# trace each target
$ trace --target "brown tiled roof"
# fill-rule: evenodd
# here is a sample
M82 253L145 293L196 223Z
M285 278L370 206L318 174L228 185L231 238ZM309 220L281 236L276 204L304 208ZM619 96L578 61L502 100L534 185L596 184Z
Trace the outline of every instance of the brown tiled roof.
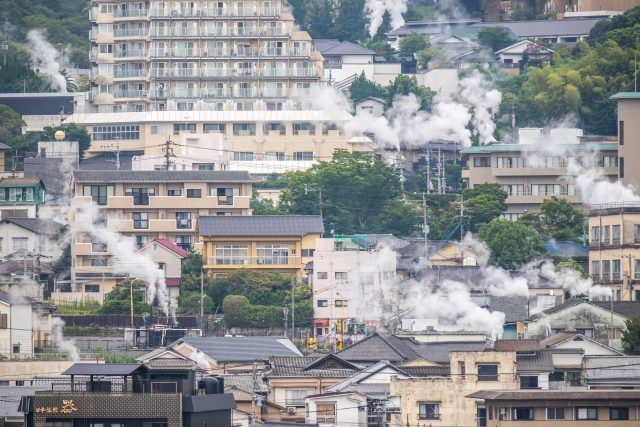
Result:
M495 341L494 345L494 349L500 351L531 351L536 350L540 348L540 341L531 339L521 339L519 340L499 340Z
M346 378L354 374L358 370L334 369L305 369L312 363L320 359L313 357L271 357L269 362L272 368L267 373L267 377L323 377Z

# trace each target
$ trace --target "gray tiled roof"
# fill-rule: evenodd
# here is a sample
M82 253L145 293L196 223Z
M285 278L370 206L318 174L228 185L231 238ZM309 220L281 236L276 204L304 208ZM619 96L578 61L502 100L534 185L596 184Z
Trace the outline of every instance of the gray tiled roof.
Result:
M84 159L79 163L79 170L101 171L116 170L116 152L107 152L105 151ZM119 157L120 163L120 171L132 171L132 161L134 157L144 155L144 150L139 151L120 151Z
M613 301L613 312L619 314L623 316L628 317L640 316L640 301ZM597 301L589 302L607 310L611 310L611 302Z
M308 357L271 357L270 361L271 369L267 375L270 377L316 377L320 376L338 378L346 378L358 371L351 369L305 369L311 364L325 357L326 356L316 357Z
M50 219L32 218L9 218L4 220L5 223L12 223L18 226L33 232L37 234L49 235L50 236L55 234L64 225L62 224Z
M219 375L224 378L225 389L235 386L238 389L250 392L253 390L253 378L251 374L227 374L225 375ZM258 381L259 390L258 388L257 393L268 393L269 389L267 385L262 381ZM290 358L283 358L286 359L292 359Z
M454 351L483 351L489 348L486 342L437 342L435 343L428 343L412 344L412 348L424 359L437 363L450 363L449 352Z
M20 401L23 396L34 396L36 391L47 390L47 387L29 386L18 387L12 386L0 386L0 417L23 417L24 413L18 412Z
M183 338L182 340L195 347L213 359L218 362L247 361L259 360L267 362L271 356L294 357L300 356L301 354L286 337L258 336L251 337L209 337Z
M636 400L640 399L640 390L588 390L584 389L578 390L565 389L553 390L506 390L478 391L465 397L470 398L475 398L486 399L535 401L535 404L546 401L561 400L565 401L570 399L585 400L589 399L610 401L621 400Z
M450 373L450 366L417 366L415 367L401 367L402 371L414 377L420 377L443 376L448 376Z
M600 356L584 356L585 375L587 380L621 379L630 380L640 380L640 356L618 356L614 357L608 356L604 357Z
M319 45L316 43L314 43L315 48L323 55L374 55L375 52L346 41L338 44L322 43Z
M336 353L340 357L346 360L358 362L358 361L377 362L381 360L388 360L393 363L399 363L419 358L419 354L408 345L409 340L401 339L387 333L378 333L378 332Z
M81 170L73 172L74 181L79 182L175 182L255 182L246 171L127 171Z
M205 236L303 236L312 233L324 233L324 226L322 217L318 216L292 215L267 215L263 216L201 216L197 219L199 235Z
M11 274L22 275L24 274L24 260L8 260L0 263L0 275L7 275ZM52 274L53 270L51 266L45 263L41 263L40 268L41 274ZM32 263L28 256L26 265L27 269L27 274L32 274L36 271L35 265L35 261Z
M488 308L489 312L501 312L505 314L505 322L511 323L514 322L521 322L527 319L528 315L528 296L492 296L490 299L490 304Z
M516 354L517 372L554 372L554 366L552 356L553 350L537 350L534 355L520 355Z
M600 18L591 18L589 19L542 20L532 21L509 21L485 23L477 23L473 26L490 27L500 26L509 29L517 36L521 38L552 36L588 36L594 25L602 19Z

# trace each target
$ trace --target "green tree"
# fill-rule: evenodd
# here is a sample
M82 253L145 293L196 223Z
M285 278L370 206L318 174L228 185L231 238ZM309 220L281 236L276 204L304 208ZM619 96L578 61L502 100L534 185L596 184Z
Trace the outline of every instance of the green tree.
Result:
M335 33L334 14L334 4L333 0L326 0L322 1L316 0L311 0L311 6L309 11L307 31L312 38L317 39L333 38Z
M462 195L465 201L464 204L467 210L465 214L469 216L472 232L477 232L483 224L489 223L500 216L508 207L505 200L508 196L507 192L502 189L500 184L494 183L492 184L486 183L484 184L476 185L472 188L464 188Z
M498 219L482 225L476 235L476 237L487 245L491 252L489 262L493 265L506 269L516 269L528 262L545 257L547 253L543 240L534 230L520 223L507 220Z
M402 57L410 56L428 47L428 42L425 36L421 34L415 32L411 32L408 36L402 37L398 43L398 52Z
M0 104L0 143L7 144L10 139L18 135L22 134L22 127L26 125L19 114L9 107L5 105Z
M426 69L430 62L437 62L440 69L441 68L448 68L451 64L447 52L442 48L438 46L430 46L417 52L418 58L418 64L421 68Z
M411 76L400 74L390 84L386 89L387 94L385 102L385 109L391 108L395 95L408 95L411 93L415 94L421 101L421 110L426 111L431 111L432 98L438 93L429 88L418 84L415 74Z
M178 305L181 313L186 314L200 314L201 298L200 292L188 292L178 297ZM206 295L203 298L204 314L212 314L214 309L214 305L213 301L210 296Z
M507 28L500 26L488 26L479 31L477 37L478 41L482 47L487 49L492 52L496 52L513 44L517 41L512 37L512 33Z
M268 198L261 198L257 190L253 187L252 198L250 202L250 207L252 210L252 215L274 215L278 213L273 201Z
M370 97L379 97L384 99L386 96L386 92L385 88L367 79L363 71L360 76L357 77L349 87L349 93L351 101L355 103L363 99Z
M202 270L203 264L203 259L202 254L194 251L190 251L187 259L183 263L181 269L181 275L188 275L192 274L199 277Z
M74 123L69 123L71 124L54 127L48 126L44 128L44 132L42 133L41 140L46 141L55 141L55 132L62 130L65 134L64 141L77 141L79 146L79 153L80 159L84 158L85 153L89 148L91 144L91 137L87 131L86 127L77 125Z
M415 205L401 201L402 189L398 170L374 156L359 152L350 153L344 150L335 150L333 161L321 161L306 171L291 172L287 174L288 182L280 197L279 209L285 214L319 214L321 207L325 223L335 223L336 234L359 233L392 233L402 235L409 235L412 231L417 230L420 214ZM319 204L317 189L322 189L322 205Z
M222 311L224 314L224 319L227 326L243 325L247 312L251 305L249 301L245 296L237 295L228 295L224 300L222 304Z
M640 355L640 316L636 316L625 319L625 328L622 332L621 341L622 348L624 353L628 355Z
M549 239L579 241L578 236L582 234L583 228L586 218L586 214L582 209L574 208L572 203L566 199L554 196L544 200L540 207L540 212L536 213L528 213L519 218L518 221L528 226L530 226L544 238Z
M131 285L133 285L134 315L146 315L150 313L150 305L143 300L143 294L141 291L141 284L139 280L129 281L131 280L125 280L122 286L115 286L112 291L106 294L104 303L99 310L99 314L130 314Z
M366 22L364 12L365 0L337 0L334 32L333 37L343 41L348 41L354 43L358 43L368 37L366 30Z
M585 272L582 266L574 259L572 259L563 262L559 262L555 268L555 272L561 272L564 270L569 269L577 271L582 279L588 279L592 276Z

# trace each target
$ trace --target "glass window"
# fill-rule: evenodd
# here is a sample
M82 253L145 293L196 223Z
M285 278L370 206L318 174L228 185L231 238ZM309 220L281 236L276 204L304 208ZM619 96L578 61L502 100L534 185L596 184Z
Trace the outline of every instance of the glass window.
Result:
M327 279L328 277L328 273L326 272L317 272L317 279Z
M313 257L314 255L314 249L302 249L301 252L301 256L304 257Z
M196 133L196 124L180 123L182 124L174 124L174 135L179 135L181 131L187 131L191 133Z
M293 160L296 161L313 161L314 159L314 153L312 152L293 152Z
M149 196L155 196L155 188L131 188L129 189L125 189L125 196L129 196L133 197L133 205L149 205Z
M620 243L620 225L613 225L612 228L612 244L615 245L619 245Z
M597 418L597 408L577 408L576 411L576 419L581 420L596 420Z
M335 307L348 307L348 300L335 300Z
M187 189L187 198L201 198L201 189Z
M513 408L513 412L514 420L533 420L533 408Z
M317 300L317 307L328 307L328 300Z
M107 252L108 250L108 245L99 240L96 236L92 236L92 252Z
M154 125L152 126L151 127L151 134L166 135L166 125Z
M99 285L97 284L86 284L85 287L85 292L88 293L96 293L100 291L99 289Z
M286 127L284 124L278 123L265 123L263 129L263 130L265 134L269 134L269 132L275 132L280 134L278 135L285 135L286 133Z
M585 337L592 338L593 338L593 329L588 328L584 328L582 329L576 329L576 332L585 336Z
M491 158L489 157L474 157L474 167L491 167Z
M478 381L498 381L498 365L478 365Z
M108 220L107 213L105 212L98 212L95 218L93 218L92 223L93 228L98 229L106 229L108 225Z
M182 190L168 190L168 196L177 197L182 195Z
M176 227L179 229L191 229L192 224L191 223L191 213L189 212L177 212L176 215Z
M336 424L336 411L335 404L331 403L332 404L324 403L316 403L316 422L324 424Z
M297 124L293 124L293 133L294 135L298 135L300 131L308 131L310 136L311 135L315 135L315 125L310 123L301 123Z
M419 404L419 419L440 419L439 408L439 404Z
M235 152L234 155L234 161L253 161L254 159L254 153L252 152Z
M538 376L522 376L520 377L521 389L525 389L538 388Z
M224 134L226 130L226 125L224 124L204 124L203 127L203 132L206 133L213 133L217 132L222 133Z
M93 202L99 205L108 205L108 197L114 196L115 192L115 187L112 185L96 185L94 186L83 186L83 195L87 197L92 197Z
M130 125L128 126L95 126L93 129L93 140L114 140L118 139L125 140L140 140L140 125Z
M285 159L285 152L265 152L264 155L264 160L267 161L284 161Z
M612 260L612 280L620 280L621 278L621 260Z
M611 408L610 411L610 419L613 420L628 420L629 418L629 408Z
M258 264L271 264L275 265L288 264L288 260L289 250L288 245L284 244L258 244L257 247Z
M12 238L13 242L13 249L14 251L19 250L27 250L28 242L28 238Z
M135 212L132 214L133 224L133 228L136 229L148 229L149 227L148 217L148 213L144 212Z
M248 249L247 245L216 245L216 265L246 265L248 262Z
M102 267L107 266L107 259L105 258L92 258L91 261L91 266L94 267Z
M602 279L605 280L609 280L610 278L610 267L611 263L610 260L603 260L602 263Z
M232 206L234 203L234 197L240 195L239 188L211 188L211 196L217 197L217 205L225 205Z
M191 250L191 236L183 236L179 235L175 237L175 241L176 245L187 251Z
M233 124L233 134L236 136L252 136L256 135L256 129L255 124L244 123L242 124Z
M335 272L335 279L347 279L348 277L348 273L346 272Z
M151 393L177 393L177 383L173 382L151 382Z
M286 405L304 405L304 401L306 396L313 394L314 390L302 389L290 389L286 391Z

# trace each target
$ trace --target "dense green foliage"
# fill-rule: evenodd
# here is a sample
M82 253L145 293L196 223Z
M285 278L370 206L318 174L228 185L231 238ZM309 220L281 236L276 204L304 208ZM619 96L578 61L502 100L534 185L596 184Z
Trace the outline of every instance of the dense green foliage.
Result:
M390 233L406 236L418 230L421 214L415 205L401 201L403 192L398 171L392 166L374 156L359 152L350 153L343 150L337 150L332 161L320 161L307 170L287 173L287 187L283 189L278 207L280 213L315 215L319 214L321 208L325 224L331 224L336 234L373 233ZM322 192L322 206L319 202L320 188Z
M486 27L479 31L477 37L481 46L492 52L496 52L509 46L517 41L512 38L510 31L503 27L497 26L492 27Z
M491 252L489 262L493 265L506 269L516 269L528 262L545 257L547 253L543 240L536 232L529 227L521 223L500 219L483 224L476 235L477 238L485 243Z
M141 291L141 284L139 280L134 280L133 283L129 280L125 280L122 286L115 286L112 291L106 294L104 303L99 310L99 314L130 314L131 285L133 285L134 315L146 315L150 314L150 304L149 304L143 300L143 294Z
M428 47L428 43L426 37L422 34L411 32L412 33L400 39L398 43L398 53L402 56L411 56L416 53Z
M579 242L585 225L586 216L585 212L581 209L574 208L571 202L566 199L553 196L549 199L545 199L540 208L540 212L536 213L528 213L520 217L518 221L531 227L545 239L568 240Z
M349 87L350 100L355 103L355 102L371 97L385 98L387 93L385 88L367 79L363 71L361 75L357 77Z
M640 355L640 316L635 316L625 320L625 328L622 332L621 341L623 352L628 355Z

